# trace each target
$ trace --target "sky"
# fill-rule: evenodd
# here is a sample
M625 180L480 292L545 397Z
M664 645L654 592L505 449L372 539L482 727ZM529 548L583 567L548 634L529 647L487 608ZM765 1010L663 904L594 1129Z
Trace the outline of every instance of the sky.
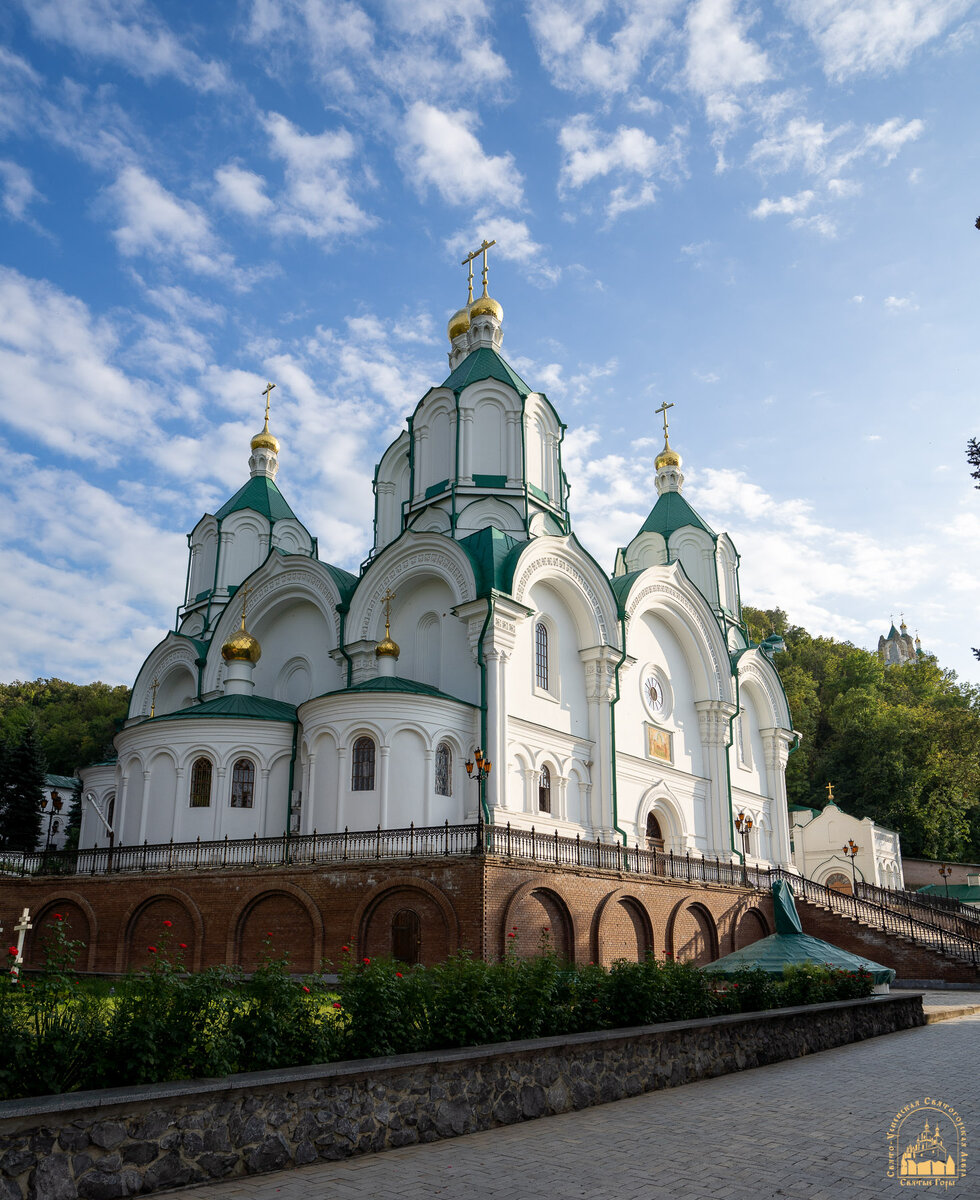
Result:
M466 300L463 254L490 238L490 292L504 305L504 356L562 415L574 532L608 570L656 501L653 459L663 443L656 407L670 402L671 444L684 456L685 495L714 529L729 531L741 555L742 603L784 609L795 625L870 648L901 613L943 665L980 682L980 501L964 455L967 438L980 435L978 95L980 4L974 0L497 0L209 0L11 0L0 8L0 434L7 483L0 513L0 677L130 683L147 653L172 626L184 585L188 532L248 479L249 438L261 427L265 381L274 381L271 427L282 443L278 485L329 561L355 571L370 549L373 467L425 391L448 375L446 318Z

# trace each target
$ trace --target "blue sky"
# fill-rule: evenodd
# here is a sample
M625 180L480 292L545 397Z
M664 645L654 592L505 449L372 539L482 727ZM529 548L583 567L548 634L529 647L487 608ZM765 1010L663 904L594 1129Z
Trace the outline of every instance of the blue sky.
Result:
M652 506L659 403L671 401L671 441L684 457L685 493L715 529L728 529L741 553L743 602L785 608L795 623L870 647L902 610L927 647L967 679L980 680L969 646L980 643L980 504L963 455L967 437L980 436L976 115L980 6L971 0L652 0L450 4L444 0L216 0L204 6L136 0L22 0L0 10L0 435L7 464L0 557L6 613L0 677L127 681L170 624L184 582L187 531L247 479L248 438L261 426L261 388L275 381L272 427L282 441L280 488L319 542L321 557L353 569L369 551L372 467L427 387L447 375L445 319L466 297L462 253L491 237L491 290L504 306L505 354L532 386L547 392L569 426L564 450L576 533L607 567Z

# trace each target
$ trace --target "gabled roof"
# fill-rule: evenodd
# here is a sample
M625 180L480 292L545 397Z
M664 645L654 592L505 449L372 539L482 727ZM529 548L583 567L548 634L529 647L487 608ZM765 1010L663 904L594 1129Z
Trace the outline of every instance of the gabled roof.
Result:
M642 574L642 570L638 570L612 577L609 582L617 602L617 606L620 616L624 616L626 601L635 580Z
M484 595L492 589L510 594L516 560L528 542L517 539L493 526L489 526L458 540L459 544L467 553L474 567L478 595Z
M46 788L53 789L75 790L81 786L81 780L75 777L71 777L52 774L45 774L44 779Z
M295 515L272 479L259 475L252 478L230 499L221 507L215 515L220 520L235 512L249 509L257 512L271 521L283 519L296 519Z
M361 682L350 687L329 692L314 698L321 699L327 696L348 695L353 692L364 693L396 693L444 699L474 707L478 706L441 691L434 686L397 676L378 676Z
M452 390L458 394L470 384L487 379L493 378L510 386L524 399L533 391L496 351L487 347L481 347L470 354L460 362L441 386Z
M703 530L713 538L717 537L713 530L707 525L693 509L680 492L666 491L660 496L638 533L651 532L661 534L667 541L673 532L686 526L692 526Z
M296 721L296 707L287 703L264 697L234 694L221 696L153 719L162 721L187 719L222 718L252 719L291 722Z

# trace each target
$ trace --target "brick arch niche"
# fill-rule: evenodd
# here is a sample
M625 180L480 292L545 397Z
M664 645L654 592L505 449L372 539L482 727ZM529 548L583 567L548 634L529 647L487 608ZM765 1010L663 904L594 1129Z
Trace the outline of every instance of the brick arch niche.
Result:
M668 936L669 947L675 960L701 965L718 958L718 944L717 931L714 920L706 908L700 904L682 904L675 911L671 920Z
M271 953L275 957L287 954L290 972L298 973L310 973L318 967L317 934L310 912L299 897L283 891L263 893L245 907L238 920L234 942L234 963L251 972Z
M44 905L29 919L33 927L25 937L23 955L25 968L38 968L44 964L46 955L45 942L54 935L58 924L64 924L69 940L81 944L77 947L73 962L75 969L86 969L94 957L93 932L89 917L84 908L73 899L59 898ZM16 945L17 937L14 925L19 923L20 909L16 921L5 922L4 945ZM59 923L55 915L59 915L63 920Z
M733 949L737 950L747 946L769 935L769 930L764 916L758 909L750 908L741 914L738 920L733 933Z
M654 948L651 924L645 908L634 896L615 893L608 897L597 913L593 951L594 960L607 967L617 960L642 961Z
M123 970L145 968L162 954L168 955L173 962L179 959L185 968L193 970L196 964L197 938L193 918L181 901L170 895L156 895L149 898L132 913L126 928L122 959L117 966Z
M533 957L547 947L563 960L574 961L574 940L572 922L565 902L557 893L545 888L525 888L519 889L509 906L506 924L502 938L502 952L512 950L523 957Z
M401 885L386 889L374 897L361 916L355 940L358 954L368 957L393 957L407 963L419 962L428 966L445 960L456 949L454 933L439 898L421 887Z

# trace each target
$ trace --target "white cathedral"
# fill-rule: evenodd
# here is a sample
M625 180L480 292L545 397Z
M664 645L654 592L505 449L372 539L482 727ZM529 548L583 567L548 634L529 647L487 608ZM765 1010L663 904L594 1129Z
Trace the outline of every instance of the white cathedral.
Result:
M135 681L129 718L115 740L118 759L83 770L82 848L105 843L110 829L117 845L282 836L286 829L299 833L389 829L483 821L732 860L745 848L751 861L791 866L784 771L795 736L769 644L750 644L741 621L737 553L727 534L715 534L684 499L680 457L666 439L650 484L651 512L607 574L572 532L561 452L564 426L548 398L527 385L502 356L502 308L487 292L485 245L482 295L450 318L449 376L423 396L376 468L373 547L358 575L320 561L315 540L277 487L280 445L269 429L268 388L265 428L252 439L248 481L216 513L203 516L190 535L186 587L175 628L151 651ZM481 789L466 772L478 749L493 766ZM734 831L739 813L753 821L747 845Z

